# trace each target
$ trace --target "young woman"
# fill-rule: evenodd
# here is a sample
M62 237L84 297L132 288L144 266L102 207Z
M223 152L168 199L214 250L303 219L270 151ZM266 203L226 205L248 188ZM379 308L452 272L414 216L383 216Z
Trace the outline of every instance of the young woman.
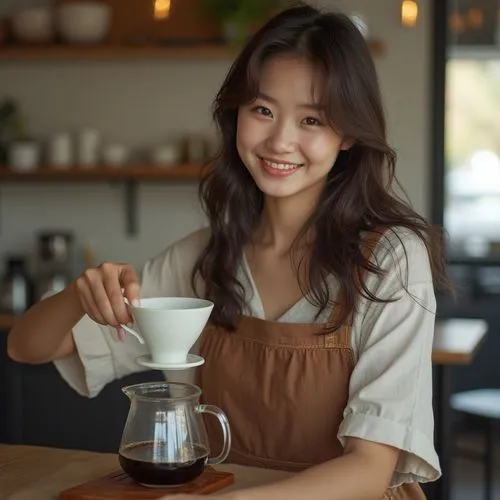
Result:
M142 368L134 362L142 348L118 327L130 321L121 290L130 301L149 296L202 296L216 303L198 351L207 360L196 376L205 400L224 409L232 425L232 462L301 472L280 483L239 492L237 498L252 500L281 498L319 500L424 499L418 483L438 479L441 470L433 445L431 358L435 311L434 284L445 283L439 234L391 191L396 156L386 142L386 126L375 69L365 40L347 17L304 6L286 10L272 19L250 40L231 68L215 100L214 116L221 133L222 149L202 184L201 196L211 226L178 241L146 264L141 283L130 265L109 262L88 270L64 291L37 304L16 324L9 336L8 351L15 360L34 363L54 361L64 378L78 391L93 397L107 382ZM208 427L214 448L218 446L215 428ZM117 327L121 341L112 334Z

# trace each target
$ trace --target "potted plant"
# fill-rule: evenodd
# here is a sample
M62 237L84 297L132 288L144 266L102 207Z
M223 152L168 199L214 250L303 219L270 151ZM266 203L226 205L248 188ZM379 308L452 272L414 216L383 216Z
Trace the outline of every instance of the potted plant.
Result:
M40 145L36 139L28 133L28 129L26 121L19 109L11 118L12 133L8 147L8 162L10 169L20 173L33 171L38 167L40 158Z
M253 24L263 20L273 12L277 8L284 4L284 0L204 0L204 5L208 14L219 22L221 27L223 38L228 44L235 45L241 45L249 35Z

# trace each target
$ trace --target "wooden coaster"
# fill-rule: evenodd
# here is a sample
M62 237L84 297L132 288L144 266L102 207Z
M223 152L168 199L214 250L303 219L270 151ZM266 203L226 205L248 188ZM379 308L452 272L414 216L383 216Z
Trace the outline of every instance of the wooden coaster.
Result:
M203 495L215 492L234 483L234 476L232 473L217 471L211 467L207 467L201 475L191 482L181 486L168 488L150 488L137 484L124 472L120 470L105 476L61 492L59 496L59 500L113 500L142 499L147 500L156 499L169 494L173 495L181 493L188 494L201 494Z

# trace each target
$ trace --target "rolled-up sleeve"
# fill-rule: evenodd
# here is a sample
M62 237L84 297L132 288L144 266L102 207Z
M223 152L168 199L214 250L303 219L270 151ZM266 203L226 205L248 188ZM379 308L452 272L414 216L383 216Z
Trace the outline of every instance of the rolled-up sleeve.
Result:
M401 273L394 273L384 281L382 297L396 300L388 303L370 303L353 327L359 329L357 360L350 382L349 397L338 437L344 445L347 437L354 437L385 444L398 448L401 452L392 480L392 487L407 482L426 482L436 480L441 474L439 462L433 443L434 422L432 404L432 350L436 304L425 247L410 241L408 255L408 271L401 274L409 277L405 289L395 285L400 279ZM386 292L395 288L399 290L390 294Z
M76 353L66 357L54 360L54 364L64 380L79 394L91 398L97 396L106 385L114 380L119 379L129 374L145 370L142 366L135 362L137 357L147 352L144 346L138 343L136 339L128 336L122 342L117 339L116 331L112 328L97 324L85 315L73 329L73 333L76 349Z

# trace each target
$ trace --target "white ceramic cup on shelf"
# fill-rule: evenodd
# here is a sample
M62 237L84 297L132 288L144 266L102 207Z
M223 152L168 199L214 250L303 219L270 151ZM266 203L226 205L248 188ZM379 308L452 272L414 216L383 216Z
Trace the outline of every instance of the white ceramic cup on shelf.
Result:
M12 15L11 22L11 31L14 37L18 42L33 43L48 43L52 41L55 31L54 26L53 13L50 6L33 6L24 8Z
M131 334L140 342L147 345L153 362L166 365L184 363L191 349L200 336L208 320L214 305L211 301L196 298L176 297L141 298L139 306L128 305L137 326L137 330L126 325L122 325L125 331Z
M8 152L8 161L10 169L13 171L21 173L27 173L35 170L39 167L40 159L40 146L37 142L29 140L24 141L20 140L21 141L15 141L10 144Z
M108 34L112 23L112 8L103 1L87 0L76 1L68 2L57 5L55 10L56 18L56 23L60 36L66 43L75 44L91 44L102 43Z
M48 142L47 153L47 159L50 166L59 169L69 168L74 164L73 141L71 135L66 132L64 133L58 133L53 135Z

